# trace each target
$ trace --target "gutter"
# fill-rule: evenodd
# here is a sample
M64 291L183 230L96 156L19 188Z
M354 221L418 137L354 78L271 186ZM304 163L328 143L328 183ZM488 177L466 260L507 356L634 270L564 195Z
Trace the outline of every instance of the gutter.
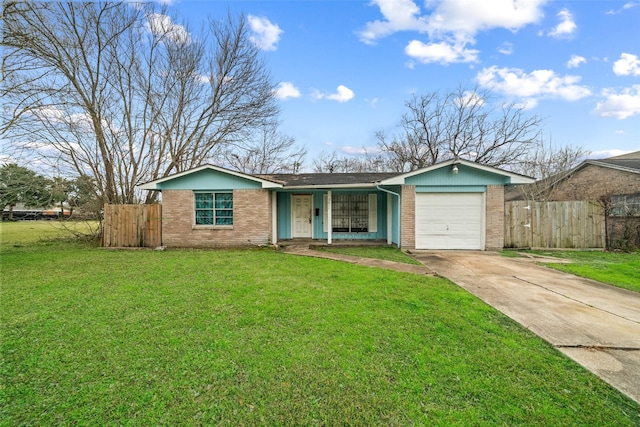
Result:
M391 194L398 197L398 221L399 225L398 230L398 249L402 248L401 247L401 203L400 194L397 193L390 190L385 189L376 184L376 189L386 193Z

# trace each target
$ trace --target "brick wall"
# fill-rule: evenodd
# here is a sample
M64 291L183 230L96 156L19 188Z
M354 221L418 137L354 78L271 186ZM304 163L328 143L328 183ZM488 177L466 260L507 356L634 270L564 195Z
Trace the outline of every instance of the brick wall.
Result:
M619 194L630 194L640 191L640 174L632 173L595 165L588 164L567 178L559 183L553 191L549 200L557 201L574 200L598 200L602 197Z
M162 240L164 245L168 247L239 247L269 244L271 236L271 199L269 190L233 190L233 226L228 228L219 228L194 226L194 199L193 192L189 190L165 190L162 195L163 215L162 222L163 232Z
M416 193L415 191L416 187L414 186L402 186L401 195L401 249L415 249L415 197Z
M504 186L500 185L488 185L486 193L486 221L485 250L501 250L504 246Z

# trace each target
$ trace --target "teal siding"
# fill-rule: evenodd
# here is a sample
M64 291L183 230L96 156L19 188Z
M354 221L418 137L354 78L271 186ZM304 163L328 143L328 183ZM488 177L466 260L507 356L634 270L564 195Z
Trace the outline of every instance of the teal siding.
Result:
M277 195L277 231L278 239L291 239L291 193L285 193L279 192Z
M278 239L291 239L291 194L312 194L313 239L328 239L328 233L323 231L324 206L323 201L323 195L327 194L326 190L320 191L279 191L277 197L277 213ZM375 240L386 240L387 234L387 221L386 217L387 197L386 193L373 190L363 190L361 191L354 190L350 191L333 191L332 194L368 194L373 193L377 194L377 232L367 233L332 233L332 239ZM318 214L316 217L316 208Z
M450 186L448 187L471 186L504 185L510 178L501 175L473 168L460 164L458 166L459 172L455 176L451 171L451 166L444 167L421 174L409 177L405 180L405 184L419 186Z
M246 189L258 189L262 188L261 183L247 179L216 171L208 169L200 171L183 176L170 180L158 184L160 190L223 190Z

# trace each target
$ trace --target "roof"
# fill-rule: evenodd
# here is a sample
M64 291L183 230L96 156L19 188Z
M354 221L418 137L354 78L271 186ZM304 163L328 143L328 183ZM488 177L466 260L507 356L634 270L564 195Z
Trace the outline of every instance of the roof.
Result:
M255 175L259 177L281 183L285 187L289 188L294 187L341 187L375 185L381 181L398 175L398 172L382 172L380 173L320 173L298 174L285 174Z
M383 185L394 185L403 184L406 178L434 170L459 164L464 165L487 172L510 178L510 184L525 184L534 182L534 179L523 175L469 161L460 159L451 159L420 169L402 174L397 174L387 179L382 182Z
M261 184L263 188L278 188L282 187L282 184L267 179L252 175L250 175L213 165L206 164L201 166L181 172L161 178L145 183L139 186L140 189L149 190L159 190L158 184L183 176L185 176L203 170L211 170L228 174L234 176L257 182Z
M610 157L605 160L614 160L627 159L631 159L640 160L640 151L635 151L637 152L633 152L617 156Z
M533 178L465 160L452 159L407 173L387 172L340 173L277 174L261 174L251 175L208 164L159 179L140 185L140 189L151 190L161 190L161 183L183 176L204 170L213 170L260 183L263 188L281 188L285 187L290 189L315 188L350 188L375 187L379 185L403 185L406 178L456 164L469 166L469 167L509 178L511 184L522 184L534 182Z
M636 158L624 157L618 157L596 160L590 160L586 161L587 164L591 164L605 167L609 167L620 170L630 172L640 173L640 156Z

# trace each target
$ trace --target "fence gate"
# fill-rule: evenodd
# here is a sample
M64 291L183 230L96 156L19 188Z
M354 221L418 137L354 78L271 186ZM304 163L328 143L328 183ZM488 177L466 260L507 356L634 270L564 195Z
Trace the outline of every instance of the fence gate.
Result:
M161 246L162 242L161 213L162 209L161 204L134 205L133 204L123 205L106 204L104 208L104 223L102 243L104 247L156 247Z
M606 247L605 217L603 206L596 202L584 201L538 202L528 201L514 201L505 203L505 236L504 246L511 248L573 248L578 249Z

